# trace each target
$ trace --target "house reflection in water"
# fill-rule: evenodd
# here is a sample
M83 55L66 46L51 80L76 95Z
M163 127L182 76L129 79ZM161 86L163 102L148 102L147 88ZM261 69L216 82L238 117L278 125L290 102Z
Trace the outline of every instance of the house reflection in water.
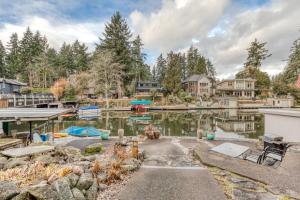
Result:
M256 117L260 115L257 111L253 110L243 110L229 109L231 110L227 110L221 111L216 119L217 121L216 123L219 128L226 132L234 132L240 134L247 134L256 133Z

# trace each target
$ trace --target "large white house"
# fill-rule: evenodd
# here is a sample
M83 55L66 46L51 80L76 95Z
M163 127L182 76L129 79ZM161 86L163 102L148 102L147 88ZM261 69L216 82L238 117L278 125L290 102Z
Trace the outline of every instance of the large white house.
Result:
M225 97L230 97L249 98L254 98L255 96L255 84L256 80L254 79L233 79L229 80L224 80L218 83L217 84L217 92L220 96Z

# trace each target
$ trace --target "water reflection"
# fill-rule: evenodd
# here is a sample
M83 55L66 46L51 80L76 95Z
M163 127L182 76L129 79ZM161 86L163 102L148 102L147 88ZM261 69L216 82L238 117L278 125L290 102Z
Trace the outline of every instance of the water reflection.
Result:
M132 136L137 135L142 133L145 126L151 123L160 129L162 136L192 136L196 137L196 132L198 128L211 132L212 131L216 133L217 137L230 137L228 138L238 137L256 138L261 135L263 135L263 116L259 114L256 110L239 110L231 109L229 110L204 110L188 112L186 111L171 111L151 112L139 114L135 114L130 112L103 112L101 118L87 121L85 120L79 120L75 117L71 118L65 118L61 123L57 124L56 129L63 129L73 125L84 126L94 126L100 129L107 129L111 130L112 135L116 135L119 128L124 129L125 135Z

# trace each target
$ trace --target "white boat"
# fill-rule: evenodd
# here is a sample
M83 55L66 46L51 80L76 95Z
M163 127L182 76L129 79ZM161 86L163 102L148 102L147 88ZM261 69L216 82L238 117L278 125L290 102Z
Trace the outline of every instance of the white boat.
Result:
M80 107L78 110L78 115L80 119L89 119L98 118L101 114L101 109L97 106L83 106L85 107Z

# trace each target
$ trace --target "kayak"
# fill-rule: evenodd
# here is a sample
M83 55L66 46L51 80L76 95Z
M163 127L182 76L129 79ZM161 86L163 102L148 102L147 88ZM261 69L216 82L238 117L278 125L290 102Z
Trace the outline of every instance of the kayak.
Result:
M70 135L72 136L83 137L94 137L101 136L103 133L94 127L90 126L88 127L72 126L68 128L64 131L66 132Z

